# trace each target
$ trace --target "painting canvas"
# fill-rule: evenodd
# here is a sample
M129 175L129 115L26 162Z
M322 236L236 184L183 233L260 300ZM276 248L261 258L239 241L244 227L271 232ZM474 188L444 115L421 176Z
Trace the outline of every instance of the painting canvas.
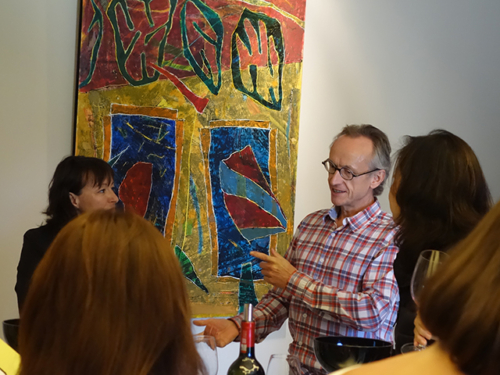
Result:
M178 258L185 276L195 316L229 316L239 311L244 303L255 303L270 288L263 280L258 261L249 255L250 250L268 254L272 248L284 254L292 237L305 17L305 0L82 0L76 109L75 154L103 158L113 167L120 204L151 221L170 243Z

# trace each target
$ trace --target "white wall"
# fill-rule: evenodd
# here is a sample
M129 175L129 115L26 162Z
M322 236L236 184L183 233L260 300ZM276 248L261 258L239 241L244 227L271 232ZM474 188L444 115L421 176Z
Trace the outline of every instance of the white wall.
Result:
M500 175L495 168L500 156L500 2L496 0L308 0L307 13L297 190L296 223L309 212L329 205L326 176L320 162L326 158L331 138L346 123L372 123L388 133L394 149L399 147L401 136L423 134L437 127L445 128L464 138L478 154L496 201L500 194ZM0 177L0 320L18 316L14 289L16 269L24 231L42 222L49 180L57 163L72 151L72 138L75 47L77 18L77 0L18 0L3 1L0 7ZM290 338L284 329L257 346L257 355L265 364L270 353L284 350ZM234 344L220 351L220 374L225 374L230 363L237 356L238 346ZM388 209L387 198L385 193L381 199L383 206Z
M76 1L58 0L18 0L13 2L2 1L0 8L0 216L0 321L18 316L17 302L14 290L17 263L19 258L23 235L26 230L42 223L43 219L41 212L47 206L47 187L57 163L72 151L72 119L77 8Z
M372 123L387 132L395 151L399 148L402 135L423 135L434 128L445 128L465 139L477 153L496 202L500 195L500 174L496 168L500 154L500 37L500 2L493 0L373 0L308 0L307 10L301 122L300 127L296 218L304 217L309 211L328 205L326 177L319 162L325 159L332 136L346 123ZM389 209L386 192L381 199L384 208Z

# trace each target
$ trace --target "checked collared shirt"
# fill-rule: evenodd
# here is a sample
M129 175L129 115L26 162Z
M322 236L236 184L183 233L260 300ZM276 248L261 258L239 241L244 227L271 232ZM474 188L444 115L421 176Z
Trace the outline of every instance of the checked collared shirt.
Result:
M279 329L285 320L289 317L289 327L293 340L289 349L290 353L298 357L302 365L302 374L324 374L325 372L317 361L314 352L314 338L319 336L334 335L372 338L392 342L392 334L397 315L399 298L398 289L393 270L393 265L398 249L394 244L396 226L389 215L381 211L377 200L371 206L351 217L344 219L341 227L336 227L335 220L337 213L335 208L317 211L307 216L300 224L285 257L297 270L291 277L285 289L273 287L262 299L255 309L256 335L257 342L261 341L270 333ZM232 318L237 324L241 324L241 316Z

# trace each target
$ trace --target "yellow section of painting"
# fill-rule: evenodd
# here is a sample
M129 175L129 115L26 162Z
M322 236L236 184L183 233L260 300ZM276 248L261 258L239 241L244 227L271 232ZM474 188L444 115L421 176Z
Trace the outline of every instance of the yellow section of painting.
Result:
M237 312L238 283L223 281L212 274L211 246L213 233L209 228L215 219L208 211L207 177L205 173L204 158L201 142L201 130L209 127L210 122L217 120L251 120L268 122L271 129L276 129L276 176L272 178L272 189L281 205L288 220L287 232L277 235L276 246L280 253L285 253L293 234L293 211L295 194L300 88L302 63L285 65L283 76L283 103L281 111L271 110L250 98L234 88L230 70L222 73L222 87L217 97L211 93L197 76L182 80L192 92L201 97L208 97L210 101L202 114L198 113L192 105L169 80L163 80L139 87L124 87L79 93L76 136L77 154L104 158L104 120L110 113L112 104L168 108L177 111L177 118L184 121L184 132L179 187L173 227L168 232L172 233L172 246L178 245L190 258L200 279L210 292L209 296L194 285L187 282L194 315L199 317L206 316L226 316ZM260 68L258 85L273 85L277 93L277 83L265 68ZM190 178L193 180L200 209L198 216L190 193ZM269 288L268 284L257 282L254 287L259 299ZM244 82L249 86L249 77L243 74ZM203 235L199 236L199 224ZM202 252L198 252L200 241Z

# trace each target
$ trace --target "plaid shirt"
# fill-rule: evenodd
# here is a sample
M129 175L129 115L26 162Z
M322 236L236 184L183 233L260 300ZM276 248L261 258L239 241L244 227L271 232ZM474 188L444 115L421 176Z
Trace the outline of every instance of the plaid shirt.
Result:
M264 296L255 309L256 333L257 342L261 341L270 333L279 329L285 320L289 317L289 327L293 340L289 349L290 353L297 356L302 364L302 374L324 374L325 372L317 361L314 352L314 338L318 336L331 335L352 336L378 339L393 342L392 332L396 320L399 298L398 289L393 270L393 263L398 250L393 241L396 228L390 216L382 211L377 200L372 205L352 217L344 219L342 227L337 228L335 221L337 214L335 208L318 211L307 216L301 223L285 256L297 270L291 277L286 288L282 289L274 287ZM231 319L239 325L242 319L241 315Z

